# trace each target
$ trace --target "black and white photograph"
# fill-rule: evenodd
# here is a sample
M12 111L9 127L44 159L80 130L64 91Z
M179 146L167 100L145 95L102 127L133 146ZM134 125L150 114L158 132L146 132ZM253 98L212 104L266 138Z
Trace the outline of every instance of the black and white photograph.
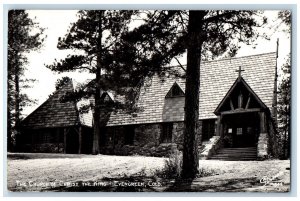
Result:
M7 141L7 191L12 192L111 192L193 192L287 193L291 191L291 142L295 133L291 133L292 18L294 14L291 9L194 9L186 10L171 9L167 10L157 9L97 9L72 10L64 9L10 9L7 13L7 70L6 79Z

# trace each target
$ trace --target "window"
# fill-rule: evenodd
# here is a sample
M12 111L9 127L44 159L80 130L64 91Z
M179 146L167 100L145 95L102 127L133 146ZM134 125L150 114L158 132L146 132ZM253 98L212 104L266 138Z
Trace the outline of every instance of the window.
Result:
M254 131L253 127L247 127L247 131L246 134L251 135L255 132Z
M160 139L161 143L168 143L172 142L172 137L173 123L165 123L161 125L163 126L162 127L161 138Z
M110 102L111 100L109 96L107 94L104 98L104 102Z
M236 134L238 135L242 135L243 131L242 128L237 128Z
M133 145L134 143L134 139L135 131L134 126L126 126L125 129L125 134L124 138L125 136L124 144L127 145Z
M169 91L166 96L167 98L170 97L168 98L173 97L177 97L184 96L184 93L177 83L175 82Z
M109 92L104 92L101 97L101 98L104 103L108 103L113 102L113 101L112 97L107 93Z
M172 96L177 96L181 95L180 90L178 86L174 86L172 89Z
M228 131L228 133L232 133L232 128L229 128Z
M204 141L209 140L213 135L214 137L215 131L215 120L213 119L206 119L208 120L203 120L202 123L202 141Z
M44 130L40 130L37 134L37 143L51 143L53 138L50 131Z

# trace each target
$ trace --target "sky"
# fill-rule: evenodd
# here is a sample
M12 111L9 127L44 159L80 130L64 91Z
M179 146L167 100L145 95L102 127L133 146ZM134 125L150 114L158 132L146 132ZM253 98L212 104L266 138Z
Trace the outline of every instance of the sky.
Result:
M28 12L30 18L35 18L35 22L38 22L40 27L45 28L44 34L46 35L45 41L43 47L38 51L32 52L28 54L28 58L29 62L27 66L27 70L24 75L29 78L36 79L36 82L31 86L34 86L23 91L28 94L30 98L37 100L37 104L24 108L23 112L25 116L32 112L34 109L44 102L55 89L55 83L57 79L64 76L68 76L74 78L76 77L76 81L82 82L93 76L89 74L81 72L79 77L77 73L62 73L60 74L53 72L45 66L53 63L55 59L59 60L64 58L73 51L69 50L61 50L57 49L58 38L62 37L66 34L69 27L71 23L76 22L76 10L33 10Z
M39 23L40 27L47 28L44 32L47 36L45 40L44 45L39 51L32 52L28 54L28 58L29 62L25 74L27 78L37 79L32 88L25 89L24 91L31 98L37 100L37 104L24 108L23 113L25 117L29 114L47 99L51 93L55 90L55 83L57 79L64 76L68 76L76 79L76 81L82 82L95 76L86 73L69 73L57 74L44 66L47 65L52 64L55 59L62 59L72 52L71 50L58 50L57 47L58 37L63 37L66 33L71 23L76 21L76 15L77 11L73 10L28 10L29 17L34 18L35 21ZM253 45L242 45L236 56L238 57L271 52L276 51L276 43L278 37L279 39L279 45L278 52L279 56L278 61L278 70L285 61L285 59L290 52L290 45L291 43L287 33L283 32L282 28L269 30L269 27L274 27L274 24L276 24L277 14L278 11L266 11L265 14L268 18L268 25L262 30L268 33L272 33L271 40L266 40L261 38L256 41L257 45L253 49ZM185 57L181 58L181 62L185 65Z

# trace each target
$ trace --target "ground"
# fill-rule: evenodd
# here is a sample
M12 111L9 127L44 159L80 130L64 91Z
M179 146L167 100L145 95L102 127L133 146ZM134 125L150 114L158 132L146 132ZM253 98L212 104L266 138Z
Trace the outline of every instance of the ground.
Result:
M162 178L157 176L164 166L166 158L135 156L78 155L50 154L8 154L8 160L7 183L9 191L181 191L220 192L248 192L252 191L259 192L288 192L290 188L290 160L245 161L227 161L205 160L200 160L200 177L192 181L186 181Z

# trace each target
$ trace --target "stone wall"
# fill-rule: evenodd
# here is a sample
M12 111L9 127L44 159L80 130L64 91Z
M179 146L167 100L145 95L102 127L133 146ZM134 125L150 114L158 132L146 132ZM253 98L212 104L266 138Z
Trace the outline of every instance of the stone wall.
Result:
M261 159L265 159L269 157L278 158L280 158L281 149L277 132L275 123L275 119L274 121L271 116L268 116L267 122L268 120L267 127L268 133L266 133L260 134L259 138L258 147L258 158ZM259 154L259 150L260 148L260 152Z
M18 152L26 152L31 153L29 152L40 153L64 153L64 149L63 136L62 130L61 128L61 132L58 132L57 128L43 128L41 129L27 129L22 130L21 135L17 138L18 146ZM43 137L40 137L44 134L47 134L48 138L48 140L47 141L43 140Z
M45 153L64 153L64 144L62 143L43 143L41 144L36 144L32 146L31 144L27 144L24 146L25 152Z
M168 156L175 150L182 151L184 124L183 122L173 122L172 141L168 143L161 143L160 138L162 131L162 123L152 124L148 124L134 125L135 134L133 144L125 144L125 126L119 126L107 127L106 140L105 145L100 148L101 149L100 153L104 154L119 155L136 155L155 156L160 157L164 156ZM202 124L203 123L199 123L199 130L198 137L201 136Z
M173 131L172 142L176 143L177 145L177 149L181 151L183 150L183 137L184 127L184 123L182 122L177 122L173 124Z
M266 133L260 133L257 146L257 155L258 159L263 160L267 158L268 156L268 134Z
M276 126L274 120L270 119L269 124L269 130L268 135L269 133L269 139L268 146L269 150L268 151L272 157L279 158L281 158L282 154L281 156L282 150L282 146L280 146L280 141L279 136L277 132Z
M200 159L205 160L207 159L214 154L222 147L222 143L220 137L221 136L213 136L210 140L203 145L203 148L199 154L200 155Z

